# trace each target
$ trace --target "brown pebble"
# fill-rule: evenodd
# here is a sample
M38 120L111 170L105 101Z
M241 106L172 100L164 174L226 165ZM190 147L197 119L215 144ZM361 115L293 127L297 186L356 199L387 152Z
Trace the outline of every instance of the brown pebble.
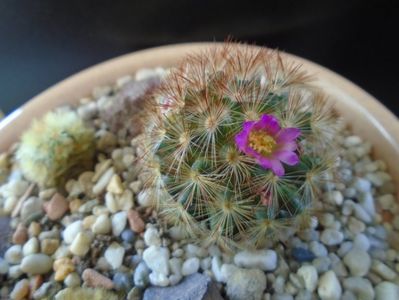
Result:
M108 289L112 289L114 286L112 280L99 273L93 269L88 268L83 271L82 276L83 281L90 287L96 288L98 287Z
M145 224L144 222L137 211L132 209L131 208L128 212L128 219L131 230L137 233L139 233L143 232L145 228Z
M381 213L381 215L383 223L391 223L394 217L394 214L393 216L392 212L385 210L384 209Z
M51 198L51 200L45 203L44 202L43 207L46 213L50 220L57 220L61 218L66 212L69 208L69 206L67 200L61 194L57 193Z
M15 244L23 245L27 240L28 238L28 231L24 225L20 223L17 227L12 237L12 242Z
M43 281L43 276L41 275L36 275L30 279L30 298L32 298L34 292L42 285Z
M30 237L37 237L41 232L41 227L40 223L33 221L35 222L31 222L30 226L29 224L28 232Z

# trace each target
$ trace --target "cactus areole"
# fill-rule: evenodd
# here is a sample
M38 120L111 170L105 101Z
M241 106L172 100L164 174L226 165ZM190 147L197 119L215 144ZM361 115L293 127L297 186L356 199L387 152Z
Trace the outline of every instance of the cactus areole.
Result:
M331 170L336 159L333 140L337 123L337 119L330 107L326 105L324 93L311 84L310 77L297 66L284 61L278 52L265 49L254 50L241 45L227 44L222 47L216 46L203 53L192 55L185 59L179 67L172 69L161 85L148 100L146 126L143 136L143 160L148 175L146 185L152 192L161 216L169 225L180 227L188 236L204 243L215 243L231 248L239 247L244 248L261 246L288 225L294 226L307 219L312 202L317 199L318 192L324 180L331 177Z

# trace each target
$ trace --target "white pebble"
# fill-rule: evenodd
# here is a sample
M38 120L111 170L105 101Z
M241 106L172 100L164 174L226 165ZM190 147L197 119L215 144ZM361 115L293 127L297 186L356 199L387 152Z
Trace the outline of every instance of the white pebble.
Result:
M325 193L324 196L324 200L328 203L339 206L342 205L343 201L343 196L341 192L336 190L334 191L330 191Z
M330 270L323 274L320 278L317 291L319 296L322 300L339 300L341 296L342 293L342 289L339 281L336 275L333 271Z
M125 228L127 223L127 212L123 211L116 213L112 216L111 224L112 222L112 234L115 236L119 236Z
M359 178L356 178L353 184L353 185L358 191L363 193L370 192L371 188L371 182L366 179L358 177Z
M376 298L376 300L395 300L399 299L399 286L396 284L390 282L384 281L378 284L375 288Z
M146 188L148 189L143 189L137 196L137 201L141 207L152 207L154 204L155 199L154 196L154 190L150 188Z
M125 249L117 243L113 242L106 250L104 254L104 256L106 260L111 266L114 270L120 267L122 264L125 252Z
M53 261L50 257L44 254L40 253L38 254L32 254L25 257L23 259L21 263L21 270L26 273L29 274L33 275L40 274L45 274L50 271L52 267Z
M22 249L23 255L24 256L25 256L36 253L39 251L39 243L37 238L36 237L32 237L25 243Z
M343 285L345 289L350 291L354 293L358 299L367 300L373 300L375 295L373 287L369 280L364 278L358 277L348 277L350 278L345 278L343 281Z
M90 250L91 240L91 235L90 235L86 232L79 232L74 239L70 246L69 250L70 250L72 254L79 256L84 256Z
M78 220L68 225L63 232L63 239L65 243L70 244L72 243L74 239L78 234L80 232L83 230L83 222L80 220Z
M370 268L371 264L371 259L368 253L365 251L361 249L357 248L354 248L346 254L343 259L343 261L348 268L349 268L351 275L356 276L363 276L367 274Z
M12 265L14 266L10 266L8 273L8 277L15 279L16 279L22 276L24 273L21 268L21 265Z
M351 147L360 145L362 143L362 139L360 137L353 135L345 138L344 143L345 147L349 148Z
M71 287L76 287L80 286L81 282L80 276L75 272L68 274L66 278L64 280L64 284L68 287L73 288Z
M152 272L149 276L150 281L152 285L164 287L168 286L170 283L169 279L168 278L165 274L161 273Z
M327 256L328 252L328 251L325 246L317 241L311 241L309 245L309 249L318 257L323 257Z
M395 279L396 275L395 271L394 271L385 264L377 260L374 260L372 263L371 268L376 274L380 275L383 279L387 280L391 280Z
M161 246L161 241L160 236L157 229L153 227L148 227L145 232L144 235L144 240L147 246Z
M200 266L202 270L206 270L210 269L212 261L211 257L207 257L203 259L202 259L200 263Z
M109 217L105 214L101 214L101 215L97 217L94 223L91 227L91 230L96 234L107 234L111 231L112 227L111 221L110 221Z
M22 258L22 249L21 245L13 245L6 251L4 255L4 259L10 264L18 264L21 262Z
M258 268L265 271L270 271L274 270L277 266L277 253L273 250L258 250L256 251L242 251L238 253L234 256L234 262L237 266L241 267L250 268Z
M222 263L219 256L215 256L212 258L211 269L216 281L219 282L223 282L224 280L223 276L221 271Z
M305 286L306 289L312 292L316 289L318 281L318 275L317 271L315 267L311 265L305 265L301 267L300 267L297 272L298 277L304 282Z
M169 248L155 246L151 246L143 251L143 260L152 271L166 276L169 275L169 265L168 261L170 256Z
M337 230L328 228L328 229L323 230L323 231L321 234L320 239L322 243L328 246L332 246L340 244L343 240L344 238L343 233Z
M105 173L101 176L97 182L93 187L93 191L92 189L93 194L98 195L102 193L106 188L111 179L114 174L114 170L113 167L110 167L109 169L105 171Z
M353 207L355 217L360 220L366 223L371 223L372 219L372 218L363 207L358 204L354 204Z
M197 272L199 268L200 264L200 262L198 258L196 257L191 257L193 258L189 258L183 263L182 270L182 275L187 276Z
M396 202L395 197L391 194L386 194L384 195L377 198L377 199L382 209L387 210L393 211L392 210L394 207Z
M365 251L368 251L370 247L370 242L366 235L362 233L358 234L357 234L354 240L353 245L355 247L359 249L361 249Z

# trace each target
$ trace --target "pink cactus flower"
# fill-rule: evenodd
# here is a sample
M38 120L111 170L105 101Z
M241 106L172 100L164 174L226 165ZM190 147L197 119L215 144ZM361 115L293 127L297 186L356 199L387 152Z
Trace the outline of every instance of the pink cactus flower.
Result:
M299 163L299 158L296 152L297 148L297 144L296 140L300 135L300 130L297 128L281 128L278 119L272 115L263 114L259 121L245 121L242 127L242 131L235 136L235 142L239 150L252 157L256 160L259 165L266 169L271 169L275 175L282 176L286 173L282 163L292 166Z

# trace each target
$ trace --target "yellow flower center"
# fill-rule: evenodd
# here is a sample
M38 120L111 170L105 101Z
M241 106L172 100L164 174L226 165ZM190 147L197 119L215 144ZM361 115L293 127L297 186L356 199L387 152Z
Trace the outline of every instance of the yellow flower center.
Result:
M267 156L271 154L275 148L276 144L276 142L274 138L266 133L265 131L257 130L253 130L255 131L251 131L248 138L249 146L253 149L259 153L264 156Z

